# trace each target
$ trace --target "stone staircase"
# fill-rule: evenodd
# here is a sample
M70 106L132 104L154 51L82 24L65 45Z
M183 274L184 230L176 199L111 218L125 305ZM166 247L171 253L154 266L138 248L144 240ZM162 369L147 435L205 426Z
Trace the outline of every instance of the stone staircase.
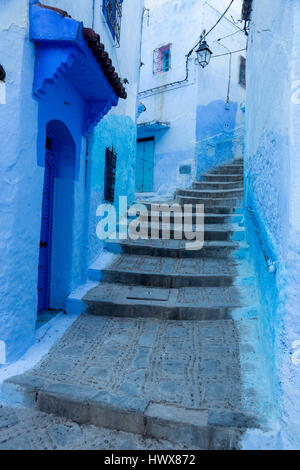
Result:
M246 430L262 426L264 413L269 409L264 373L259 365L259 331L257 322L258 304L255 276L248 260L248 250L243 223L243 163L239 161L218 167L202 177L203 181L194 182L192 189L176 191L176 201L180 204L205 204L205 240L203 248L197 251L186 250L186 240L173 239L177 232L172 215L171 239L109 241L106 249L116 254L113 263L102 271L101 282L85 295L86 315L80 317L40 363L26 374L9 380L3 385L5 394L19 396L22 402L46 412L64 416L80 423L88 423L169 440L191 448L208 449L234 449L240 447L242 437ZM163 223L158 204L153 204L152 220L143 220L150 232L152 223ZM151 203L143 201L149 208Z
M255 285L255 279L246 259L248 248L245 238L245 230L243 224L243 165L239 161L238 164L226 165L214 170L215 182L210 182L213 188L203 190L200 186L208 182L195 182L192 190L177 190L176 201L182 206L186 204L203 204L209 209L204 218L205 228L203 249L196 251L186 249L186 240L183 233L182 240L175 240L174 213L171 219L170 240L161 239L163 228L162 212L158 204L142 201L147 208L152 210L152 221L144 220L151 236L151 224L160 223L160 240L137 240L111 241L107 243L107 249L116 253L122 252L117 260L102 273L102 282L85 296L84 300L88 306L87 312L96 315L101 315L130 317L157 318L168 320L212 320L232 318L234 311L256 312L257 300L255 288L249 290L249 285ZM219 189L219 175L230 183L232 174L240 179L231 184L236 186L229 190Z

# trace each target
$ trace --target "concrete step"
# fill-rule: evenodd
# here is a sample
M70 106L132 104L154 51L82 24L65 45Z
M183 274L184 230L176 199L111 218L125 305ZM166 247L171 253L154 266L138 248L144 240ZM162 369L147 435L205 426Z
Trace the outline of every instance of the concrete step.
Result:
M119 254L123 253L139 255L156 256L164 256L178 258L201 258L205 257L214 258L225 258L230 257L236 259L245 259L248 255L249 246L246 242L224 241L205 241L201 250L187 250L187 242L183 240L138 240L134 241L130 240L107 240L105 246L108 251Z
M201 175L204 179L204 181L213 182L231 182L231 183L235 182L239 182L243 183L243 175L231 174L219 174L208 173Z
M249 429L260 428L260 423L255 416L244 411L215 408L189 408L173 403L156 403L146 398L125 394L112 393L98 388L92 384L76 385L54 380L49 382L38 376L29 373L10 378L3 384L4 394L18 396L20 400L31 403L31 407L48 414L62 417L82 425L93 425L100 428L104 428L137 434L147 437L165 440L201 450L236 450L240 448L242 435Z
M240 213L215 213L204 213L204 222L206 225L219 224L237 224L242 223L243 219L243 215L240 208ZM162 213L157 212L153 212L150 218L150 215L145 216L141 215L140 218L141 221L146 221L157 223L157 222L162 223L163 219ZM174 215L172 212L170 215L170 223L172 224L174 223ZM196 222L196 214L194 213L192 217L192 223L195 224ZM220 208L218 208L218 212L220 212ZM177 218L175 220L177 223Z
M242 181L230 182L220 182L200 181L194 181L192 187L193 189L198 190L207 190L211 189L216 190L225 190L232 189L239 190L242 186Z
M147 233L150 240L152 236L159 237L155 239L186 240L191 240L195 234L202 234L204 228L204 241L223 241L227 240L238 241L243 241L245 238L245 229L238 224L205 224L204 227L194 225L185 227L182 223L176 222L174 225L174 219L169 225L161 222L155 222L140 221L140 229L143 234Z
M194 205L199 204L203 204L205 208L210 207L209 211L213 213L212 207L231 207L233 208L242 206L243 202L243 197L231 198L215 198L193 197L183 196L177 195L176 198L177 202L182 206L186 204L190 204Z
M105 318L85 315L77 319L63 337L33 369L19 376L9 378L2 386L2 397L10 402L14 401L19 406L33 407L46 413L63 417L80 424L88 424L171 441L178 444L199 449L239 449L242 436L246 430L261 427L261 416L257 416L256 407L245 407L240 398L242 387L240 376L241 360L239 352L239 337L247 327L236 328L236 323L230 320L214 322L161 323L155 320ZM247 367L256 368L257 357L256 353L247 356ZM257 392L251 388L248 402L255 403L258 398Z
M243 219L243 215L236 213L238 214L231 213L233 214L211 213L205 213L204 218L205 224L233 224L238 223L236 224L242 223Z
M238 165L235 164L231 165L224 165L217 168L213 170L213 173L216 174L221 174L225 175L230 174L239 175L243 176L244 169L243 165Z
M83 301L86 305L86 313L92 315L135 318L155 318L163 320L182 320L199 321L231 319L235 310L241 310L242 316L246 310L252 311L257 308L258 302L254 283L249 289L249 286L219 287L184 287L173 289L160 288L147 286L134 286L117 283L101 283L85 295Z
M244 190L243 187L240 187L236 189L208 189L204 190L200 189L185 189L187 190L179 189L176 192L177 196L184 196L198 198L218 198L222 197L227 198L242 198L244 194Z
M173 212L170 211L170 207L175 206L175 208L179 208L183 214L185 207L176 200L174 200L169 203L163 206L159 206L158 204L143 203L148 212L145 216L147 218L151 215L155 218L163 213L168 214ZM210 214L220 214L220 209L225 215L234 213L241 215L243 214L243 210L242 197L240 200L240 205L236 207L227 204L227 199L221 198L225 201L223 205L216 204L215 208L213 204L206 212ZM199 200L200 198L189 198L185 196L187 200L187 204L192 205L192 213L196 213L197 208L196 207L197 204L203 204ZM195 203L191 202L195 199ZM140 214L139 217L144 218ZM136 217L131 217L132 220Z
M127 255L121 255L111 266L105 269L102 273L101 280L106 283L119 283L133 286L139 285L168 288L193 287L221 287L244 284L251 284L254 280L253 273L249 265L246 261L237 261L229 259L224 260L211 258L195 259L175 259L175 258Z

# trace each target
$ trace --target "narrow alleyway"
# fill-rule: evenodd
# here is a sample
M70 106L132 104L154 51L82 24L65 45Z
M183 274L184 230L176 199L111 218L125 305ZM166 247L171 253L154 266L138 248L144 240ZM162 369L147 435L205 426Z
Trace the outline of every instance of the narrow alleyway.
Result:
M242 435L249 429L266 427L265 417L270 410L268 388L264 376L264 364L259 351L258 301L255 275L249 262L243 222L243 161L236 161L213 170L204 176L204 181L193 183L193 189L176 191L179 204L205 204L205 244L201 251L186 251L185 240L148 240L111 242L107 243L108 250L121 252L111 266L104 270L100 284L86 295L87 313L79 318L39 364L26 374L9 380L4 386L4 391L47 413L56 414L79 423L96 425L147 436L201 449L225 449L240 448Z

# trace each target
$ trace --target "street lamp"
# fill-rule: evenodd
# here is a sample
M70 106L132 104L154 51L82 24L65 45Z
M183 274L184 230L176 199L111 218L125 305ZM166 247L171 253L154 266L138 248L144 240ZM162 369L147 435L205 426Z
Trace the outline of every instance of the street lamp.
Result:
M208 45L204 38L203 40L200 40L199 47L196 52L199 65L203 68L204 68L209 64L212 54L211 50L210 50Z

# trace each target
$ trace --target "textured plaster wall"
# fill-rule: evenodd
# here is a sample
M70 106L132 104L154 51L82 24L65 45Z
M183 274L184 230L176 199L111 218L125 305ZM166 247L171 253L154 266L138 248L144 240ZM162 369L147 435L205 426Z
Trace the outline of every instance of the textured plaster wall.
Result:
M1 5L0 32L1 61L7 73L6 88L6 104L0 104L0 149L1 153L0 190L0 340L6 342L7 362L12 362L22 355L33 342L37 315L37 282L44 171L44 150L46 125L49 120L63 118L75 143L75 179L56 180L56 192L61 194L63 189L71 195L67 204L65 218L69 223L62 224L63 211L61 206L55 213L54 242L56 249L53 258L55 265L52 282L57 285L60 278L64 280L59 289L52 290L52 305L62 309L64 297L86 280L88 267L97 256L102 245L95 237L96 217L96 205L103 201L105 152L106 146L114 145L118 155L116 196L128 194L132 201L134 193L134 167L136 152L136 95L139 77L141 23L143 2L138 0L132 2L124 1L122 22L121 47L116 48L102 14L101 1L95 0L95 13L93 22L92 0L73 1L65 0L53 1L47 0L47 4L68 10L74 19L84 22L85 26L94 26L105 45L120 76L129 80L127 87L128 97L99 124L90 138L88 153L86 140L81 135L83 112L83 105L79 93L61 79L54 86L50 85L44 98L38 102L33 98L32 89L34 74L35 48L29 40L29 0L2 0ZM70 256L71 266L68 279L64 278ZM66 110L65 100L73 105ZM65 261L61 259L61 254L66 255ZM62 242L67 245L64 253ZM57 226L62 233L58 233Z
M34 49L28 38L28 1L22 0L15 2L7 0L1 2L0 34L1 54L1 62L6 71L6 104L0 105L0 223L0 339L6 342L7 361L12 361L22 354L34 340L34 331L36 315L36 279L38 259L38 252L36 248L39 244L40 233L31 231L30 227L40 224L41 190L43 182L43 169L36 165L36 143L38 120L38 105L32 98Z
M270 378L273 384L274 400L277 406L277 415L280 419L282 447L300 448L300 416L299 407L300 373L296 341L300 340L299 299L299 196L300 192L299 171L299 125L300 121L299 96L300 49L297 34L299 30L300 12L298 2L279 0L271 10L268 0L254 0L253 10L247 60L248 64L247 74L248 90L246 106L246 159L245 163L246 205L252 207L255 224L252 216L247 218L248 235L260 282L262 312L262 337L269 368ZM268 273L263 255L262 245L267 256L277 262L277 270L275 274Z
M197 167L197 178L199 179L207 170L231 159L235 156L235 152L234 137L239 135L243 138L243 133L235 131L237 114L238 103L234 102L226 103L222 100L212 102L206 106L197 106L197 113L196 137L197 141L196 147ZM242 158L242 151L240 156Z
M128 196L128 205L134 201L135 174L136 148L136 122L132 120L129 116L125 117L112 114L103 119L97 127L94 136L90 139L91 157L89 161L88 180L88 184L87 191L89 195L88 209L89 219L88 246L88 265L90 265L96 258L103 246L103 242L97 238L96 231L96 227L100 219L96 217L97 207L101 204L105 204L104 195L104 191L105 155L106 147L113 148L117 155L117 164L114 207L115 206L118 213L118 206L119 196Z
M195 155L199 167L198 172L212 163L206 153L206 149L201 140L209 138L220 132L226 132L228 123L227 114L233 114L224 112L228 81L228 58L215 58L205 70L195 63L195 54L189 60L189 82L162 93L140 97L147 110L139 116L138 123L156 121L169 122L171 127L167 130L148 134L155 136L155 158L154 191L164 193L170 193L178 187L186 183L186 179L180 178L179 169L181 165L190 164L193 176L196 172ZM226 1L217 1L175 0L162 2L155 0L147 0L144 5L150 9L149 26L147 13L144 17L142 59L140 91L146 90L185 78L185 68L186 54L196 44L203 29L212 27L228 5ZM235 109L234 127L239 125L242 119L237 108L244 99L244 91L238 84L239 55L233 59L232 74L232 104L230 109ZM157 75L153 75L153 52L155 48L171 43L171 71ZM224 19L207 39L215 56L228 51L218 44L216 39L238 31L228 15L228 19ZM242 49L245 45L245 36L239 32L222 42L233 50ZM230 12L238 18L241 5L236 1L235 8ZM205 112L206 108L211 120L210 128L205 124L206 118ZM228 156L225 144L224 152L220 152L217 160ZM223 102L221 114L217 104ZM220 119L223 123L220 130Z
M196 155L197 174L198 178L210 168L234 158L240 158L244 155L242 150L244 117L243 108L245 97L245 89L239 83L240 56L245 57L246 51L232 54L232 62L230 68L230 55L222 56L230 51L237 51L246 47L245 37L241 32L237 32L236 26L229 21L230 17L228 12L228 19L223 19L214 31L206 38L214 54L210 63L205 69L198 68L197 116L196 127L196 145L195 149ZM219 18L219 5L210 5L205 2L204 9L205 15L210 17L210 23L214 24ZM229 104L227 101L228 85L229 87ZM217 40L223 38L221 42Z

